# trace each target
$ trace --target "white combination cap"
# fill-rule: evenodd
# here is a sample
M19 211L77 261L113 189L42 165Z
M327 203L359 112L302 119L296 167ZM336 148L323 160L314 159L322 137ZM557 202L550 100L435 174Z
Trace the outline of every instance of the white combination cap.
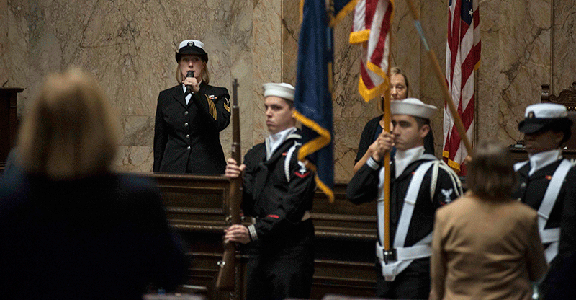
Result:
M538 132L542 130L548 130L553 127L557 129L570 128L572 123L568 116L567 108L563 105L551 103L538 103L527 107L525 113L525 119L518 124L519 131L530 134Z
M283 83L267 83L263 85L264 91L264 97L274 96L293 101L294 99L294 88L291 84Z
M198 48L203 49L204 45L205 44L198 40L183 40L179 45L179 49L181 49L187 46L193 47L194 46Z
M206 63L208 61L208 57L203 47L204 47L204 43L198 40L184 40L179 44L179 48L177 52L176 53L176 61L179 62L181 58L182 55L196 55L200 56Z
M391 114L396 115L408 115L422 118L426 119L430 119L436 111L438 109L432 105L428 105L424 103L418 99L414 98L407 98L402 100L395 100L390 102L390 108Z
M525 114L525 118L543 118L547 119L558 118L563 118L567 117L567 108L563 105L551 103L540 103L538 104L531 105L526 108Z

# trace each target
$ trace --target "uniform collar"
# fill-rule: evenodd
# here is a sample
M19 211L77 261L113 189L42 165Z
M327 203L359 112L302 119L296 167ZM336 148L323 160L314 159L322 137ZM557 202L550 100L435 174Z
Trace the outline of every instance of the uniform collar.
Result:
M401 175L407 166L421 158L425 150L423 146L419 146L414 148L406 150L397 150L395 156L395 178Z
M269 160L272 155L278 147L294 133L298 130L294 127L293 127L286 129L277 133L273 134L266 138L266 160Z
M540 169L550 164L562 159L561 151L559 148L554 150L546 151L535 154L529 156L530 168L528 175L530 176Z

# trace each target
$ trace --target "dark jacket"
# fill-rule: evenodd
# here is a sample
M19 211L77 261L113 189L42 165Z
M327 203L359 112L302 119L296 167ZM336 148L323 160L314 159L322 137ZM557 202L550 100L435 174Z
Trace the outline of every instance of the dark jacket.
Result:
M315 189L314 174L302 166L297 160L297 151L300 146L296 147L290 159L288 181L285 171L285 159L288 151L300 138L299 131L295 134L291 134L286 141L277 148L270 158L266 162L266 143L260 143L247 152L244 159L245 164L243 208L245 214L258 218L254 226L259 240L267 241L284 239L289 235L297 234L292 230L300 224L305 212L311 210Z
M225 169L225 159L220 140L219 133L228 126L230 119L230 110L229 95L226 88L216 87L201 83L199 93L194 93L187 106L186 102L183 87L179 85L163 91L159 94L156 115L154 142L154 158L153 171L171 173L216 174L223 174Z
M561 162L561 159L538 170L530 176L528 174L530 170L530 163L527 163L516 172L518 180L517 187L513 193L512 197L525 203L537 211L539 209L551 179ZM557 199L546 223L545 229L560 227L563 203L569 189L576 180L576 169L571 168L565 178Z
M171 290L183 281L188 265L177 237L170 230L158 191L149 180L134 177L110 174L93 176L84 179L55 181L39 176L31 176L17 170L2 179L0 184L0 294L3 299L141 299L149 284Z
M416 202L412 220L407 235L404 246L408 247L413 245L432 232L435 213L436 209L459 197L461 193L460 187L454 184L449 173L442 168L438 168L438 174L435 194L431 197L431 175L433 170L431 166L426 173L423 179ZM400 176L397 177L391 176L390 186L391 234L391 240L393 242L402 208L407 191L414 174L413 174L420 165L431 160L431 155L425 155L426 158L419 159L407 166ZM364 203L376 200L378 194L379 176L380 169L376 170L373 169L366 163L353 177L349 183L347 189L347 196L350 201L356 204ZM391 173L395 175L394 164L392 161L391 166ZM446 191L448 198L442 191Z

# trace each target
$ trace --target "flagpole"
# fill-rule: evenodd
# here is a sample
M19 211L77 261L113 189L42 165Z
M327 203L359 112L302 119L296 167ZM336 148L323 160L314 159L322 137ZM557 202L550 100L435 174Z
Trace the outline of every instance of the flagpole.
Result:
M418 13L412 0L407 0L412 17L413 17L415 26L420 36L422 42L426 50L433 67L435 75L442 90L445 102L447 103L451 114L454 120L454 123L462 141L468 153L472 153L472 145L469 140L464 126L460 116L449 92L445 77L439 65L435 52L431 49L429 47L422 28L420 22Z
M383 164L384 170L383 196L384 206L384 250L383 257L386 264L393 254L391 247L391 235L390 228L391 224L390 211L390 182L391 178L390 159L390 150L384 156ZM389 54L388 59L388 69L386 73L388 74L388 82L385 81L384 98L383 108L384 112L383 120L384 124L383 132L390 132L390 125L391 121L390 106L391 97L390 92L390 64L391 60ZM390 50L392 47L391 42L390 44Z

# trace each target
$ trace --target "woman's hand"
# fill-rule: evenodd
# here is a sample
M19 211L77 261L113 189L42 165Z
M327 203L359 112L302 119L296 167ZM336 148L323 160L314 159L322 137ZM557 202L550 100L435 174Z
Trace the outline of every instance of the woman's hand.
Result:
M191 86L193 92L196 93L199 91L199 81L194 77L185 77L183 81L183 84L186 86Z

